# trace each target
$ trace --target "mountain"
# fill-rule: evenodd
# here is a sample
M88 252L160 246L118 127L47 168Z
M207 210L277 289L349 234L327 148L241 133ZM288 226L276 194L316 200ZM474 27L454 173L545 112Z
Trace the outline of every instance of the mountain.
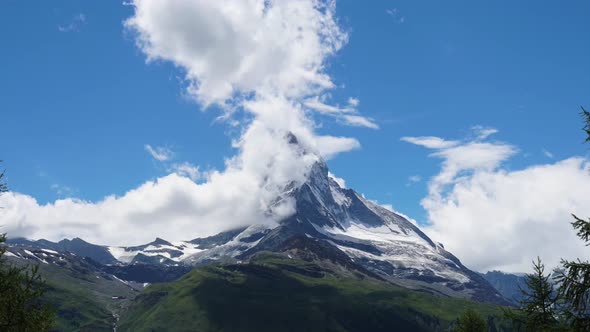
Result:
M499 305L514 305L492 286L490 281L509 298L512 293L496 274L480 275L468 269L440 244L433 241L416 225L405 217L366 199L354 190L340 186L331 176L325 163L319 160L311 167L306 182L286 186L276 202L292 202L295 213L275 223L247 225L211 236L182 241L170 241L160 238L139 246L108 246L92 244L78 238L56 242L45 240L10 239L8 257L19 264L39 264L50 288L45 299L58 309L58 330L116 330L123 331L148 330L238 330L249 331L282 330L310 330L376 331L385 330L439 331L453 330L458 316L468 308L479 311L497 331L511 331L502 320Z
M127 282L101 270L102 265L92 259L65 252L59 252L49 249L43 249L27 246L12 246L6 251L3 258L10 264L21 266L38 265L40 273L46 281L47 290L42 300L55 310L56 316L56 324L55 329L59 331L112 331L122 310L128 306L135 297L143 289L144 285Z
M234 258L246 250L257 244L258 240L270 231L268 226L260 225L254 225L249 227L245 227L220 233L216 235L204 238L198 238L187 241L181 241L172 243L158 238L156 240L145 245L129 247L106 247L109 251L119 262L133 264L139 263L158 264L173 266L181 264L193 266L212 262L224 257Z
M326 250L331 250L321 241L304 237L306 245L298 244L282 253L261 252L251 255L248 263L214 264L198 267L175 282L151 285L140 295L122 316L118 326L120 331L451 331L456 327L456 318L468 309L474 309L486 318L491 331L510 331L509 324L502 320L502 311L498 306L416 292L384 281L344 258L339 262L330 254L323 257L310 253L322 251L317 248L307 251L309 255L304 260L294 257L301 248L315 244ZM348 261L352 266L340 265Z
M35 241L28 240L24 238L9 238L6 244L13 246L21 246L46 249L61 252L68 252L79 256L92 258L93 260L102 264L113 264L118 262L111 254L106 247L89 243L79 238L75 238L70 240L66 239L60 241L56 243L43 239Z
M499 271L489 271L482 275L485 279L507 299L511 301L513 304L517 305L519 300L521 300L523 297L521 289L526 289L526 284L525 282L526 278L526 274L512 274Z
M440 244L436 243L405 217L368 200L353 190L340 186L329 174L326 164L318 160L311 169L306 182L299 186L293 185L287 186L279 200L292 200L295 205L295 214L273 225L252 225L220 233L213 236L184 241L170 242L160 238L144 245L125 247L93 245L80 239L65 240L55 243L46 240L32 241L18 239L10 241L10 245L25 245L65 252L88 257L106 266L111 266L107 271L138 282L172 281L185 273L192 267L218 262L235 263L239 261L247 262L255 254L262 251L279 252L298 248L295 254L305 258L309 251L317 250L341 262L347 261L343 266L360 269L383 280L408 288L451 297L466 298L477 301L505 305L510 304L485 278L467 268Z
M468 309L476 310L498 331L510 331L509 325L502 317L502 311L498 306L413 291L388 282L323 241L305 236L294 236L283 242L280 253L260 251L250 255L248 262L220 263L221 260L190 270L176 281L147 285L125 281L105 270L126 267L122 265L103 265L89 258L51 250L20 246L9 247L5 255L9 262L21 265L37 264L49 287L44 300L57 310L57 331L135 331L142 330L183 331L187 330L212 331L263 331L292 330L323 331L327 330L370 331L400 330L405 331L444 331L452 329L461 313ZM127 267L138 269L138 273L146 273L145 268L161 271L170 268L162 265L131 264Z
M146 283L163 282L175 280L190 271L191 267L169 260L164 263L158 259L137 251L137 257L128 262L118 260L110 254L109 247L89 243L77 238L70 240L63 240L57 243L46 240L31 241L23 238L17 238L6 240L12 251L26 253L17 257L30 260L37 256L37 262L63 266L62 261L50 260L43 261L44 256L52 253L71 259L75 257L93 265L94 269L111 275L122 280L139 283ZM163 244L161 238L151 243ZM141 247L149 248L150 244ZM8 255L13 257L9 251Z
M288 193L296 202L296 214L282 221L279 225L263 237L253 246L237 256L238 259L247 259L250 254L263 250L268 251L281 251L283 245L294 237L303 236L321 241L334 252L343 253L354 262L384 279L408 288L424 290L446 296L469 298L477 301L501 304L508 303L483 277L463 266L457 258L445 250L443 246L435 243L415 225L402 216L367 200L361 195L351 189L342 188L329 174L327 166L322 162L318 162L312 167L308 180L301 186Z

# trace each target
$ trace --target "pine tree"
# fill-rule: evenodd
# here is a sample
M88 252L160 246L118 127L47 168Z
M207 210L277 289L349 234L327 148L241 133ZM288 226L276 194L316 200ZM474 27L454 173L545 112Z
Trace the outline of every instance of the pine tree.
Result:
M505 309L504 315L513 322L513 328L517 331L529 331L533 332L552 331L556 331L560 330L560 323L558 320L558 314L555 309L557 304L558 296L550 280L551 274L545 274L545 267L538 256L537 260L533 262L533 273L526 275L524 286L520 290L522 294L522 298L519 302L519 306L518 310Z
M41 298L45 290L45 284L39 273L38 266L31 267L19 267L9 264L3 257L7 249L4 245L6 238L5 234L0 234L0 331L16 331L20 332L35 331L47 331L51 328L53 321L53 315L47 306L41 303ZM0 194L9 190L3 180L4 176L4 171L0 175Z
M5 172L3 170L0 174L0 196L3 193L7 192L8 190L6 183L4 181ZM1 159L0 162L2 162Z
M2 257L6 250L3 246L0 250L0 331L47 331L51 328L53 321L53 314L46 305L41 302L41 298L45 291L45 284L39 273L38 266L30 267L19 267L7 264ZM5 236L3 233L0 237L0 244L5 242Z
M574 331L590 331L590 262L579 259L575 261L561 260L561 268L556 270L557 275L555 279L559 286L558 291L560 296L563 301L564 320L569 324ZM577 232L577 236L588 245L590 245L590 219L584 220L572 214L574 220L571 224ZM583 130L587 136L584 142L590 142L590 113L582 107L581 116L583 120L584 124Z
M581 107L581 115L584 123L584 127L581 129L586 133L587 137L585 141L586 142L590 142L590 112L589 112L583 107Z
M483 317L478 313L472 309L467 309L462 315L459 319L459 323L457 327L457 332L485 332L487 329L487 325Z
M561 260L561 269L556 270L557 276L554 278L559 285L558 291L563 301L564 318L575 331L590 331L590 262L579 259L575 261ZM590 245L590 219L587 221L573 215L574 221L572 225L577 232L578 237L585 241L587 245Z
M523 299L519 302L522 311L526 317L526 322L527 330L536 331L548 331L557 326L557 315L555 309L555 305L557 301L557 295L550 280L552 275L544 273L545 267L538 256L537 260L533 262L533 273L526 276L525 283L526 289L521 289Z

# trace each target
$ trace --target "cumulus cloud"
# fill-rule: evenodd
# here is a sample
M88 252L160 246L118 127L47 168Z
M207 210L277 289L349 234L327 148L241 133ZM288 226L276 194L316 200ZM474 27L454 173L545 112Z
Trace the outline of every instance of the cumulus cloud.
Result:
M196 166L178 162L167 167L172 174L146 183L120 197L109 196L98 202L89 202L76 199L63 199L47 204L39 204L32 196L12 192L0 198L0 203L6 207L0 212L5 231L14 236L55 239L78 236L98 243L115 244L141 243L158 236L172 240L207 235L236 226L257 223L274 223L294 212L294 202L283 196L284 188L305 182L312 165L320 159L329 159L340 153L359 148L360 144L355 138L317 135L313 115L323 115L322 111L305 105L307 100L320 100L328 110L328 90L336 87L325 71L328 59L347 42L348 37L339 26L335 16L335 2L328 0L225 0L217 1L135 0L130 3L135 13L124 22L126 30L134 36L137 46L150 62L165 61L174 64L186 80L186 94L205 109L212 105L223 112L222 117L241 127L241 134L232 141L237 154L226 159L224 170L214 170L203 175ZM337 121L346 124L374 128L377 124L358 113L359 100L350 97L346 107L352 111L338 111ZM145 149L157 160L169 162L173 155L169 149L147 145ZM203 179L203 183L195 183L195 179Z
M556 267L561 258L585 257L587 248L577 238L570 224L571 214L590 215L590 198L587 194L590 190L590 161L575 157L549 164L535 165L519 170L508 170L502 167L503 163L516 153L516 148L506 143L479 141L490 136L474 134L475 141L454 141L452 145L442 138L430 139L426 145L424 140L403 139L435 150L430 156L442 159L440 173L429 180L429 194L421 202L427 212L429 224L424 230L460 258L466 265L479 271L500 270L511 272L529 272L532 258L540 256L549 267Z
M135 14L124 24L137 34L137 44L151 61L160 59L170 61L185 69L189 84L188 93L206 105L228 101L236 94L259 93L261 89L271 93L293 96L307 95L334 86L330 77L323 72L326 58L340 48L347 40L347 35L341 31L334 18L335 4L331 1L292 0L287 1L239 0L212 1L134 0Z
M465 173L485 171L491 171L497 168L502 161L515 154L516 150L513 146L507 144L483 142L468 142L463 144L437 150L430 155L436 157L443 159L441 172L435 177L431 181L429 190L431 194L436 194L441 191L444 186L452 183L460 174Z
M174 154L172 150L166 147L152 147L151 145L147 144L145 146L144 144L144 149L155 159L159 161L166 161L172 158Z
M109 196L98 202L90 202L72 198L58 200L48 204L39 204L33 197L17 193L8 193L0 196L0 203L4 208L0 212L4 224L1 230L13 237L21 236L54 240L76 236L95 243L116 245L145 243L157 236L173 240L189 239L202 234L211 234L228 228L254 223L272 223L272 219L262 213L253 213L263 209L257 195L251 195L250 187L255 187L259 184L231 172L222 176L218 173L212 173L208 183L200 185L196 184L188 178L173 174L146 183L120 197ZM217 208L221 205L226 205L225 209Z

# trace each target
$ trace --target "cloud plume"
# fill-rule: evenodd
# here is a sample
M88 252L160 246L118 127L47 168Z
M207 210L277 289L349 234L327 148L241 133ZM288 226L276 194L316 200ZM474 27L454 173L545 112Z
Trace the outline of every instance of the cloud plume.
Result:
M330 159L339 153L359 148L360 144L355 138L318 135L314 118L327 115L305 102L319 99L326 108L341 109L328 103L327 91L336 87L326 70L329 59L348 41L348 35L341 29L335 16L335 2L328 0L223 0L217 1L133 0L134 14L123 23L148 62L161 61L173 63L184 76L186 94L205 110L221 109L220 118L240 127L241 135L233 140L236 154L226 160L224 169L201 174L196 166L179 162L169 167L170 175L146 183L120 197L109 196L98 202L88 202L77 199L65 199L42 205L38 204L33 197L18 193L10 193L1 197L3 230L14 236L53 239L77 236L99 243L112 244L129 244L143 242L158 236L173 240L210 234L233 227L255 223L273 223L293 212L294 203L281 195L287 184L302 184L312 164L321 158ZM357 100L351 97L345 110L329 115L340 124L376 128L375 121L360 114ZM146 146L146 150L157 160L169 161L173 155L168 150ZM201 184L192 181L205 178ZM298 144L292 142L293 135L297 138Z

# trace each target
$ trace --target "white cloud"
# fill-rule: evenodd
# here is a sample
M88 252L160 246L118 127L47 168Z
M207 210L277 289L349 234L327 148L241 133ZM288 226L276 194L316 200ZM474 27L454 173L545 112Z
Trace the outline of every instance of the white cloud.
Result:
M392 212L396 212L395 211L392 204L380 204L380 206Z
M324 115L332 116L340 122L346 125L360 127L365 127L373 129L379 129L379 127L372 119L358 114L357 108L359 104L359 100L354 98L349 98L347 107L341 107L327 104L324 102L325 98L315 97L307 99L304 103L304 106L317 112Z
M126 26L137 33L138 45L150 60L168 60L186 69L186 78L190 84L188 92L205 105L225 102L236 94L259 93L262 89L269 93L278 93L294 96L308 95L334 86L329 76L323 72L326 58L339 49L347 40L347 35L340 30L334 18L334 3L330 1L290 0L266 1L258 0L188 1L162 0L158 1L134 0L135 15L126 21Z
M360 103L359 99L353 97L349 97L348 102L348 104L352 106L353 107L358 107L359 103Z
M33 197L17 193L8 193L0 196L0 204L4 207L0 212L0 218L3 222L2 232L6 232L12 237L21 236L54 240L78 236L94 243L120 245L145 243L157 236L173 240L189 239L204 234L211 234L232 227L253 223L272 223L273 219L263 213L264 209L258 195L258 183L233 172L222 175L213 172L208 183L199 185L187 178L173 174L160 178L156 181L149 181L119 197L109 196L98 202L89 202L71 198L58 200L53 203L39 204ZM218 207L225 204L224 210Z
M496 169L500 163L516 153L516 149L511 145L499 143L475 142L468 142L463 144L447 148L440 149L430 155L436 157L443 159L442 170L430 183L430 192L436 194L446 185L450 184L455 180L457 176L464 172L490 171Z
M432 149L439 149L448 148L456 145L460 142L456 141L448 141L438 137L430 136L422 136L418 137L402 137L401 140L407 142L417 145Z
M349 114L353 114L357 112L354 105L351 104L347 107L340 108L336 106L330 105L325 103L324 98L314 97L315 98L310 98L304 102L305 106L318 112L322 114L331 115Z
M336 176L333 173L329 172L328 171L328 176L332 179L342 188L346 188L346 184L344 179Z
M549 151L545 149L542 149L543 154L547 157L551 159L555 158L554 157L553 153L552 153Z
M200 171L199 172L199 167L187 162L182 162L184 163L177 163L173 164L169 167L169 171L170 171L177 174L181 176L187 177L194 181L201 179L202 175Z
M3 222L3 231L15 236L56 240L66 237L80 237L96 243L113 244L135 244L148 241L157 236L172 240L179 240L212 234L229 228L256 223L272 224L294 212L294 201L280 197L284 189L290 183L302 183L307 177L306 171L319 157L284 139L278 139L259 121L249 127L240 144L240 154L227 160L225 171L209 171L205 183L197 184L190 179L174 173L144 184L120 197L109 196L98 202L89 202L76 199L65 199L42 205L36 202L33 197L17 193L10 193L0 196L0 218Z
M483 140L496 133L498 133L498 130L494 128L486 127L480 125L476 125L471 128L477 140Z
M343 115L342 118L343 122L348 125L352 126L365 127L373 129L379 129L379 127L373 120L363 116L355 115Z
M80 13L76 15L75 15L68 24L62 25L58 25L58 31L63 32L78 32L82 26L86 23L86 18L85 14L81 13Z
M321 136L316 138L317 149L320 155L325 159L331 159L336 155L340 153L349 151L354 150L360 148L360 143L356 139L347 137Z
M429 225L423 229L437 241L442 242L446 248L456 255L468 266L480 271L496 269L511 272L529 272L532 260L539 255L549 267L556 267L561 258L585 257L587 248L576 236L570 224L571 214L590 215L590 174L590 162L580 158L571 158L551 164L535 165L519 170L510 171L502 167L502 163L516 153L516 148L506 143L480 142L481 136L475 135L477 141L466 141L447 146L440 143L431 156L443 159L440 173L429 180L429 195L422 200L423 207L427 210Z
M261 222L272 223L294 212L294 202L282 197L286 185L298 185L304 182L312 165L321 158L330 159L339 153L359 148L360 144L355 138L318 135L309 112L320 113L305 106L305 101L327 95L327 90L335 87L331 79L325 72L327 61L347 40L347 35L340 29L334 16L334 1L304 0L224 0L216 1L136 0L131 3L134 9L133 16L125 21L126 29L134 34L139 48L146 56L148 61L168 61L179 68L188 84L186 93L204 107L216 104L225 112L222 117L241 126L241 135L233 141L238 154L225 160L225 169L208 172L203 183L195 183L191 178L203 177L196 166L181 163L169 166L172 174L150 181L120 197L109 196L98 202L90 202L73 199L58 200L53 203L40 204L30 196L12 192L0 198L0 203L7 207L0 212L6 231L15 236L55 239L78 236L97 243L116 244L142 243L158 236L172 240L177 240L210 234L236 226ZM145 149L158 161L169 161L173 154L169 149L147 145ZM359 100L351 99L352 115L361 116L356 109Z
M148 144L146 144L145 146L144 144L144 149L155 159L159 161L166 161L172 158L174 154L173 151L166 147L155 147L155 148Z

